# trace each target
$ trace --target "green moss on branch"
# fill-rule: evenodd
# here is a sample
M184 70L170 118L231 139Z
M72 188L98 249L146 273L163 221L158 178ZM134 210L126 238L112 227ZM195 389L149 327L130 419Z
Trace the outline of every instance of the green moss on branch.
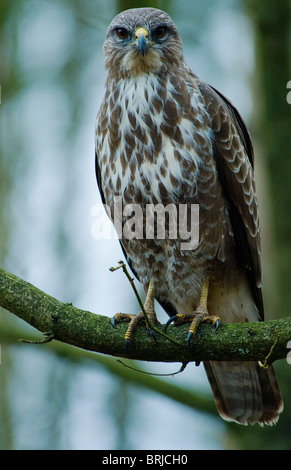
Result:
M70 304L63 303L45 293L31 284L0 268L0 306L21 318L41 332L52 334L54 339L88 350L120 357L127 357L138 360L162 362L181 362L213 360L240 360L244 361L257 360L264 362L265 358L270 362L280 359L286 358L288 352L287 344L291 339L291 318L263 322L236 324L222 324L217 332L209 325L203 324L188 349L186 343L187 332L189 326L185 325L177 327L170 325L167 332L179 345L174 344L162 336L158 336L158 343L154 345L145 325L141 325L135 333L129 352L125 348L124 335L128 324L119 323L116 329L112 327L110 318L106 316L79 309ZM159 325L159 329L163 329L163 325Z

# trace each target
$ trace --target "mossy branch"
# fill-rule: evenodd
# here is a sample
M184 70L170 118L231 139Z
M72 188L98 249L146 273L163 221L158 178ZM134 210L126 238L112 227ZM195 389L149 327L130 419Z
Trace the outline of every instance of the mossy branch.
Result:
M135 333L129 351L125 347L124 335L128 324L119 323L115 329L111 324L111 318L77 308L70 304L63 303L45 293L31 284L0 268L0 306L11 312L37 329L47 337L88 350L119 357L126 357L138 360L162 362L179 362L186 363L192 361L198 362L208 360L239 360L244 361L255 360L270 363L276 360L286 358L288 351L287 343L291 340L291 318L261 322L237 324L222 324L216 333L212 325L202 324L196 336L191 342L191 346L187 348L186 339L189 326L183 325L177 327L170 325L167 332L179 345L158 334L158 343L154 344L150 335L145 325L141 325ZM163 330L163 325L157 325L159 329Z

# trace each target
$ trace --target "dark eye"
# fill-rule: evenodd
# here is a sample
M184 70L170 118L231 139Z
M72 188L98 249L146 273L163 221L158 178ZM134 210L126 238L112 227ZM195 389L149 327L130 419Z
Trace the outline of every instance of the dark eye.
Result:
M154 32L154 36L158 39L162 39L164 36L166 32L166 28L161 26L157 28L156 29Z
M118 28L116 31L117 36L121 39L123 40L127 38L129 34L129 32L124 28Z

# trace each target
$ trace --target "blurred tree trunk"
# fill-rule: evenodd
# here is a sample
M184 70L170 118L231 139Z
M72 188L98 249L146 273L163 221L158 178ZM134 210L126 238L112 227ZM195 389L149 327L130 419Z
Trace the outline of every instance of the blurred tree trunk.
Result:
M9 196L11 192L11 168L13 168L13 156L7 151L7 147L13 138L9 133L14 127L10 125L8 108L7 104L12 88L16 86L15 76L12 72L8 58L9 51L16 51L15 43L16 37L15 32L11 37L10 46L11 50L4 49L4 42L9 24L11 6L11 2L6 0L1 1L0 14L0 70L1 74L0 81L1 86L0 93L0 261L2 266L8 249L8 238L10 226L9 211ZM11 409L11 403L9 397L9 383L11 362L9 346L0 343L0 450L9 450L13 448ZM7 321L7 314L4 316L0 308L0 318L1 324Z
M290 0L282 0L275 2L268 0L261 2L249 0L249 13L254 25L256 44L256 60L259 85L257 106L259 106L258 113L258 125L260 133L263 153L270 176L271 206L276 247L276 266L278 270L280 281L278 296L281 307L290 305L291 293L289 285L290 275L290 245L291 223L290 213L291 203L291 193L290 189L291 177L291 107L287 102L287 84L291 77L290 56L290 36L291 20L290 16L291 4Z
M274 265L264 265L263 276L266 269L275 270L276 285L274 290L276 297L275 301L271 304L276 306L274 313L270 311L270 316L282 316L282 312L288 312L291 304L290 274L291 260L290 240L291 228L291 106L287 101L287 84L291 77L290 40L291 18L291 0L281 0L277 2L270 0L246 0L247 13L253 25L255 37L256 57L256 69L254 97L255 120L254 127L257 141L269 179L269 189L270 193L268 199L269 207L263 207L264 211L268 211L272 226L274 243L273 250ZM286 429L290 429L291 413L289 397L291 393L290 368L286 361L281 361L277 368L280 387L284 398L285 409L276 426L271 428L239 428L230 426L231 445L245 449L291 449L291 441L290 434Z

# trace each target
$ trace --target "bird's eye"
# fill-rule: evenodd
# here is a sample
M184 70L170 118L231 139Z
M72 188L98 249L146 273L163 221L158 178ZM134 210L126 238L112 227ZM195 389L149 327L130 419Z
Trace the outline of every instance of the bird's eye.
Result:
M157 39L161 39L165 36L166 30L166 28L161 26L155 29L157 30L154 31L154 35Z
M118 28L116 31L117 36L121 39L123 40L127 38L129 34L129 32L124 28Z

